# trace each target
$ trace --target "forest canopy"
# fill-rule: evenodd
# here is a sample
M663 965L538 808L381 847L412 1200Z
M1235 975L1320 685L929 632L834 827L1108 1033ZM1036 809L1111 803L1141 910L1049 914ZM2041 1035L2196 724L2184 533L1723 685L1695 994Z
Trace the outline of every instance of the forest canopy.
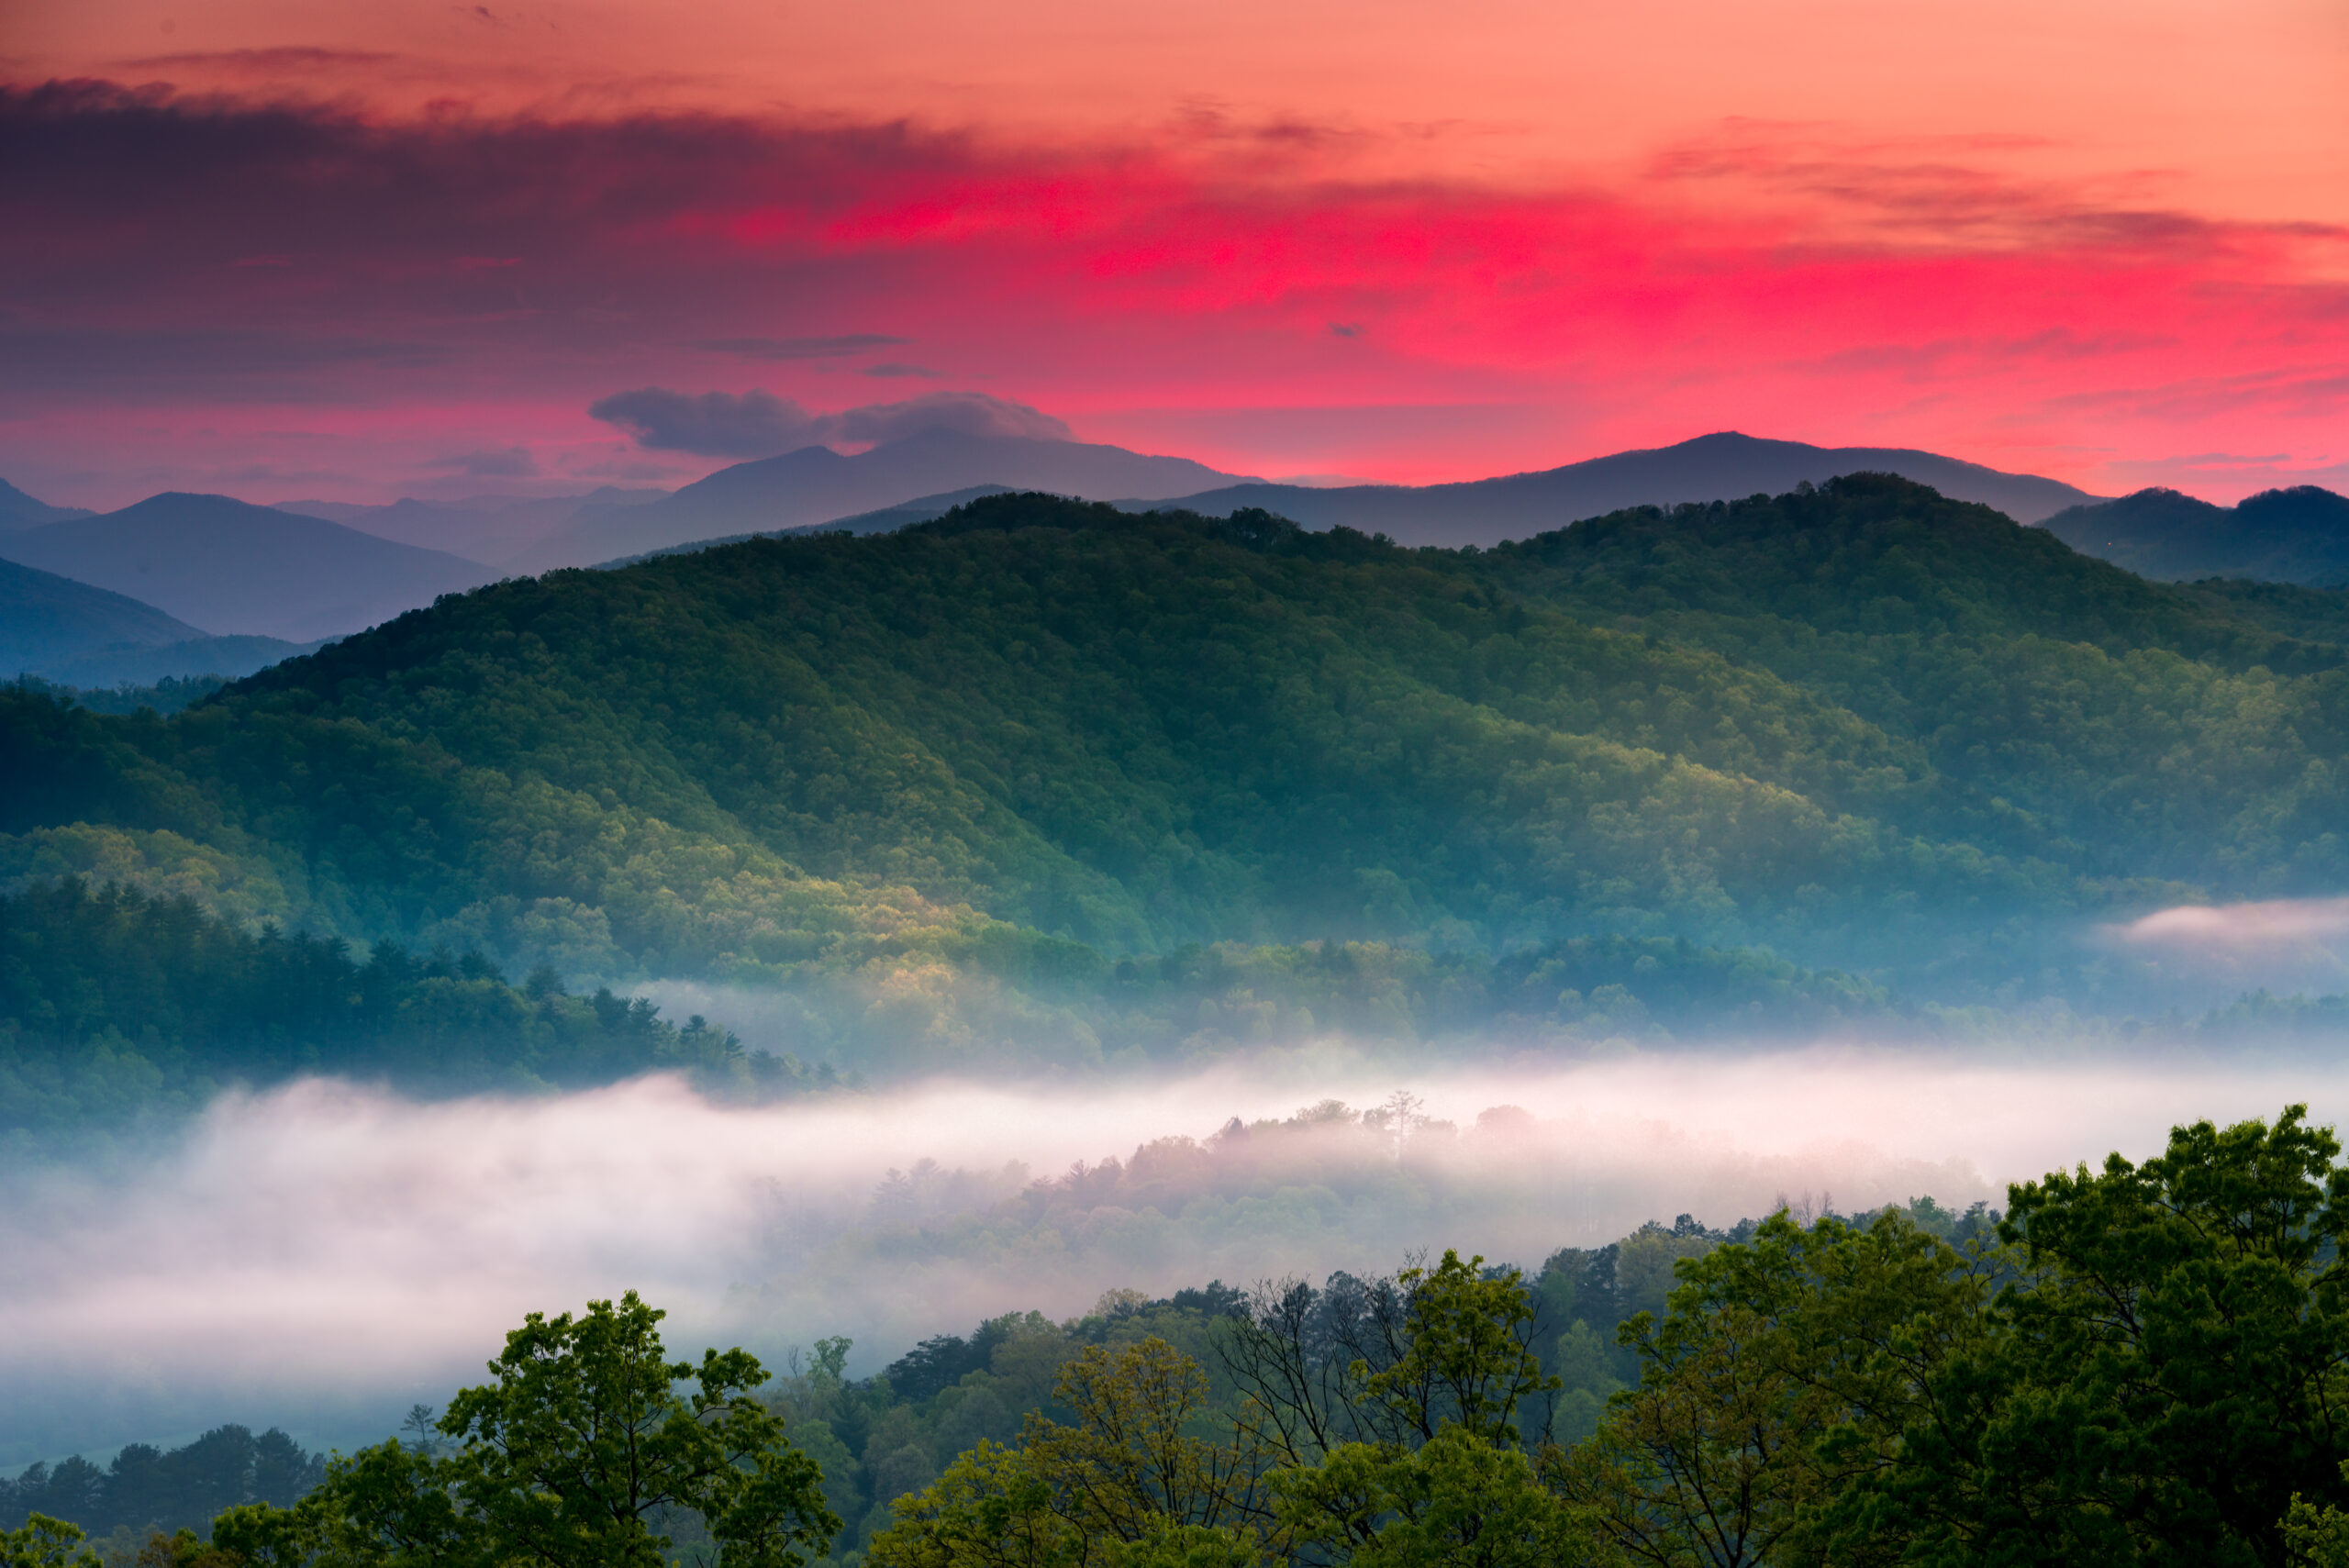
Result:
M2330 892L2349 876L2349 622L2323 594L2151 584L1992 512L1881 475L1770 498L1613 514L1491 550L1408 550L1341 528L1315 534L1267 515L1137 514L1039 495L991 496L897 534L770 539L484 587L237 683L177 713L101 714L28 688L0 695L0 884L24 890L78 875L325 943L477 953L505 973L752 982L807 995L816 1055L949 1062L1019 1035L1062 1064L1229 1048L1309 1019L1414 1042L1508 1018L1560 1040L1638 1040L1677 1010L1788 1029L1881 1014L1889 997L1963 1004L2047 995L2101 1007L2135 975L2073 940L2090 926L2175 902Z

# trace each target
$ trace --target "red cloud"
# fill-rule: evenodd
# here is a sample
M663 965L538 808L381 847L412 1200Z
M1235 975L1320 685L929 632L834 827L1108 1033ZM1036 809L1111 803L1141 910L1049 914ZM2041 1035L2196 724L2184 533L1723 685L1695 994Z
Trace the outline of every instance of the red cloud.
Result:
M1350 450L1323 417L1313 450L1200 450L1236 468L1339 467L1412 479L1547 463L1729 426L1811 439L1920 445L2099 484L2099 462L2229 448L2323 460L2342 424L2349 328L2342 236L2325 228L2235 226L2159 209L2139 190L2017 183L1968 165L1965 146L1826 148L1808 132L1746 126L1609 188L1346 182L1327 174L1312 137L1198 138L1118 147L1008 148L903 125L817 126L699 114L586 119L372 118L345 110L73 83L0 92L0 135L25 152L0 195L0 463L59 439L93 453L128 408L205 410L214 428L305 426L363 446L362 423L425 426L461 406L473 442L518 421L596 438L587 403L630 385L707 386L712 342L918 343L924 368L1074 418L1083 432L1151 442L1147 417L1117 410L1492 405L1552 411L1538 419L1431 420L1417 450L1397 451L1391 419ZM857 400L827 376L866 367L852 350L733 367L818 410Z

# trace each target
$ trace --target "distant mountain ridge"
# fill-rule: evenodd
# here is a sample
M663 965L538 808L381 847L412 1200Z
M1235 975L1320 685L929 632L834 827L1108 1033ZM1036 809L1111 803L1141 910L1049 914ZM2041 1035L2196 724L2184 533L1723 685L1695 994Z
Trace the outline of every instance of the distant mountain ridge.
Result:
M24 673L49 675L55 665L107 646L150 648L204 637L206 633L139 600L29 566L0 559L0 680Z
M0 479L0 530L27 528L48 523L95 515L86 509L55 506L40 501L5 481Z
M263 636L302 644L353 631L495 578L493 570L446 553L415 549L321 519L219 496L166 493L115 512L0 535L0 557L130 596L217 634Z
M507 562L586 514L646 506L667 498L674 492L664 489L632 489L606 485L581 495L549 497L478 496L451 502L404 497L384 506L309 499L275 503L276 509L328 520L368 534L419 548L440 550L490 566Z
M1185 458L1147 455L1109 445L1017 437L984 436L941 428L927 430L851 456L817 445L722 469L651 506L585 515L506 563L514 573L535 573L559 567L589 565L724 536L781 531L881 509L946 492L987 485L1088 496L1137 495L1154 500L1240 478Z
M2064 508L2099 499L2074 486L2039 476L2010 473L1920 450L1852 447L1831 449L1721 431L1663 448L1628 451L1546 470L1475 481L1419 486L1360 485L1321 488L1254 482L1164 499L1163 505L1221 516L1240 507L1261 507L1312 528L1345 526L1413 545L1487 546L1558 528L1570 523L1631 506L1733 499L1782 493L1852 473L1889 473L1931 486L1950 498L1990 506L2020 522L2034 522ZM1124 505L1153 499L1133 495Z
M2349 585L2349 498L2313 485L2267 491L2224 508L2167 488L2150 488L2113 501L2065 509L2048 517L2043 525L2072 547L2160 582L2235 577L2320 587Z

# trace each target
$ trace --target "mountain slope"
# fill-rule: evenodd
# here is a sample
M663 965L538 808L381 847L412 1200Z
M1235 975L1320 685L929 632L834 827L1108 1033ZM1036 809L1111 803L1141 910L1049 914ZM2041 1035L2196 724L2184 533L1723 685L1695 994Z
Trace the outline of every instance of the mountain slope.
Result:
M1890 473L1932 487L1949 497L1987 505L2021 521L2032 522L2061 508L2094 499L2072 486L2036 476L2011 474L1927 452L1898 449L1825 448L1723 432L1659 449L1623 452L1550 470L1471 482L1413 487L1365 485L1322 488L1251 483L1174 497L1163 504L1219 516L1237 507L1262 507L1314 528L1343 526L1415 545L1486 546L1557 528L1579 519L1642 505L1665 506L1776 494L1855 472Z
M1991 512L1880 477L1760 502L1627 514L1489 553L1404 550L1346 530L1305 533L1269 517L1138 516L1035 495L998 495L887 536L774 539L488 588L271 670L169 721L108 721L18 701L0 711L0 765L43 786L1 803L0 873L77 820L156 878L189 854L281 897L284 915L358 938L391 933L583 971L868 976L912 1017L950 1004L954 962L992 951L1039 984L1075 949L1164 951L1186 940L1364 939L1504 949L1602 932L1771 946L1795 960L1994 986L2047 970L2053 932L2189 895L2272 896L2349 882L2349 650L2277 636L2199 596L2143 582ZM1021 927L1040 947L997 946L988 918Z
M488 580L491 570L444 553L417 550L325 521L219 496L166 493L113 513L0 536L0 557L143 598L172 614L224 634L264 636L302 643L358 629Z
M2047 517L2043 526L2073 547L2157 581L2184 581L2220 577L2322 586L2349 584L2349 499L2316 486L2301 486L2256 494L2231 507L2221 507L2167 488L2150 489L2102 504L2067 508Z
M848 457L818 446L722 469L653 506L585 516L507 562L517 573L535 573L561 566L589 565L707 539L783 530L885 508L949 491L990 485L1074 495L1163 496L1228 481L1233 477L1186 459L1138 454L1115 446L931 429Z
M193 639L158 646L107 645L50 662L30 672L60 684L85 689L153 685L160 681L217 675L234 680L314 651L323 642L296 643L259 635Z
M384 539L492 565L508 560L584 517L650 505L668 497L669 491L604 486L584 494L556 497L482 496L460 501L432 501L408 497L381 506L306 499L275 504L277 509L321 518Z
M0 479L0 530L17 529L95 515L83 508L56 506L40 501Z
M24 673L48 674L53 666L111 645L154 647L206 635L150 604L45 571L0 559L0 679Z

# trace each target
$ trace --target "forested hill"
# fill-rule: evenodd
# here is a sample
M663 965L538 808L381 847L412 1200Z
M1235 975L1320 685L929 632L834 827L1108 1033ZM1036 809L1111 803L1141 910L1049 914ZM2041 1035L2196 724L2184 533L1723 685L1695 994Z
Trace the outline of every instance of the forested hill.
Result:
M2265 603L2147 584L1992 513L1897 479L1863 475L1773 500L1619 514L1494 551L1409 550L1344 530L1308 534L1265 514L1135 516L1039 495L997 495L888 537L772 539L480 589L260 674L174 717L102 717L19 695L0 709L2 874L76 870L194 894L225 913L355 938L440 941L570 972L768 974L887 968L930 944L1000 921L1030 932L1030 967L1212 941L1370 939L1452 951L1610 934L1770 946L1798 960L1909 977L2037 970L2041 932L2193 893L2238 897L2340 885L2349 688L2340 645L2264 626ZM2323 632L2327 618L2297 603L2278 628Z

